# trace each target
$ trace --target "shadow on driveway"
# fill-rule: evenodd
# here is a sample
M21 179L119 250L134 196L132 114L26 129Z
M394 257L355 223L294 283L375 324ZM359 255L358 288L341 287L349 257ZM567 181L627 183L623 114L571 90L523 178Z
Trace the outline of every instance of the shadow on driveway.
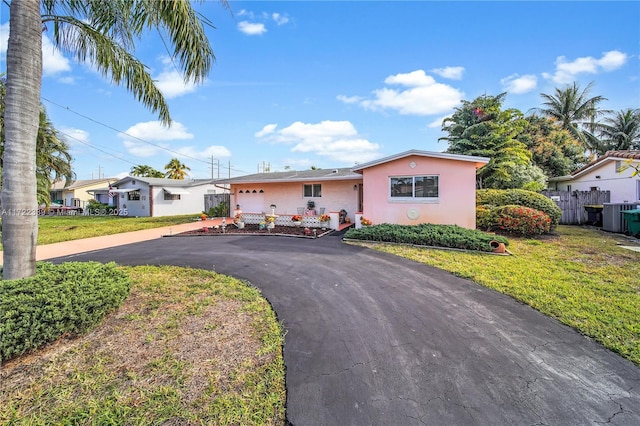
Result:
M208 269L249 281L270 301L287 331L284 352L288 396L287 417L293 425L578 425L602 423L640 426L640 368L556 321L510 298L435 268L357 246L343 244L339 235L313 240L276 237L224 236L220 237L176 237L159 239L56 259L65 260L115 262L125 265L177 265Z

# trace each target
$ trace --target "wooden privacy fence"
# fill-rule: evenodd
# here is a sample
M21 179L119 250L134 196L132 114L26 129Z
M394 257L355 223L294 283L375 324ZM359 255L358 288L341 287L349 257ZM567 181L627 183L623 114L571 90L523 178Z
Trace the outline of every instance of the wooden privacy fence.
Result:
M580 225L587 222L587 214L584 208L587 205L602 205L610 202L610 191L543 191L540 193L555 201L558 206L562 211L562 216L560 220L560 224L573 225Z
M230 217L230 213L231 209L229 204L230 202L230 193L223 193L221 194L204 194L204 200L205 212L209 211L210 208L214 208L218 206L223 203L225 203L225 210L223 216Z

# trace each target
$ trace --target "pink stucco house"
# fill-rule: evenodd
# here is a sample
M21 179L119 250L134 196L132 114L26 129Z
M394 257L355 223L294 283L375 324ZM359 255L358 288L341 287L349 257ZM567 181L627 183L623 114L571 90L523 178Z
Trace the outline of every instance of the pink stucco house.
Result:
M243 213L269 213L273 204L277 214L284 217L302 213L309 200L314 201L317 215L324 213L331 216L330 228L339 228L339 211L347 211L347 217L359 228L362 215L376 224L384 223L407 224L431 223L438 224L454 224L471 229L475 228L475 192L476 170L489 162L488 158L415 150L411 150L349 168L277 172L253 174L221 181L220 184L229 184L231 196L230 201L232 206L239 205Z
M475 229L475 200L476 170L488 163L490 158L412 150L359 165L351 170L362 175L364 192L362 214L374 223L389 223L413 225L421 223L446 224L455 224L466 228Z

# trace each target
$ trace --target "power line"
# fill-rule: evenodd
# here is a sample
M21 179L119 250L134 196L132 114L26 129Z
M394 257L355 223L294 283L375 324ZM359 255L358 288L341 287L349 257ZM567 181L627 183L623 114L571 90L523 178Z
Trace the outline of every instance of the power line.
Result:
M143 139L129 134L114 127L85 115L46 98L41 98L51 104L68 111L87 120L119 133L148 144L165 151L187 158L209 165L211 165L209 161L204 160L181 153ZM249 172L233 168L229 166L224 167L231 171L247 174L249 174ZM77 139L72 137L73 139Z

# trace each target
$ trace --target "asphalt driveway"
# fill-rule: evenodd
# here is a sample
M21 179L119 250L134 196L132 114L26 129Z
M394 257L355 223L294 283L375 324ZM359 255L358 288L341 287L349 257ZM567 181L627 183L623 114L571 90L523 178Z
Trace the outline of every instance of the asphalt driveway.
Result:
M180 265L207 269L244 279L261 289L287 330L284 352L288 396L287 415L293 425L583 425L595 424L640 425L640 368L571 329L506 296L434 268L375 251L342 243L340 236L328 236L315 240L275 237L227 236L219 237L180 237L164 238L56 259L112 261L122 264Z

